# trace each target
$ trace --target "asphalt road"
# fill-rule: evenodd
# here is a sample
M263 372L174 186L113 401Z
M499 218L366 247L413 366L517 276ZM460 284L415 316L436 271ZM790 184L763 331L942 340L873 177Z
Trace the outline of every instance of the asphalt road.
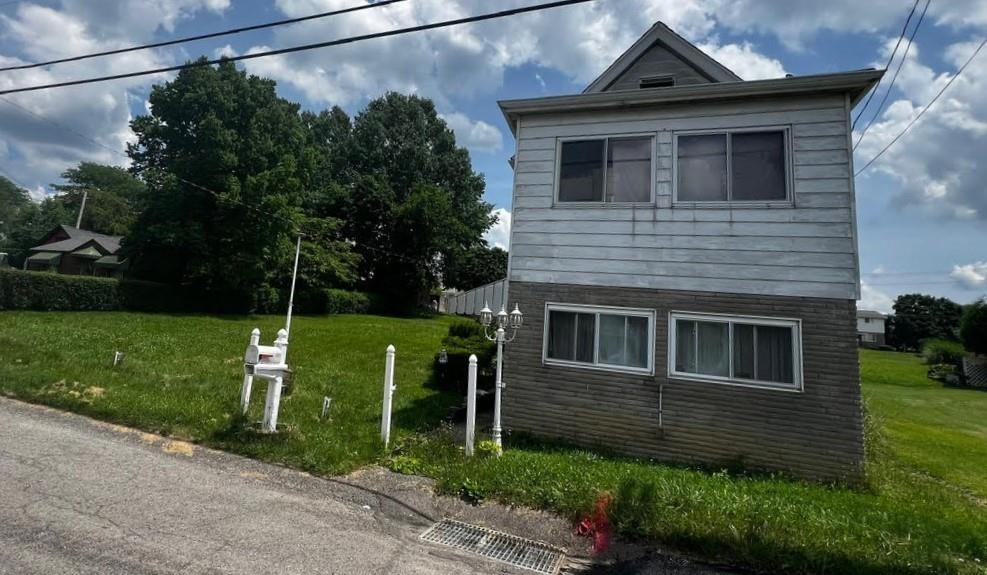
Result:
M736 572L656 549L616 542L606 557L591 556L588 539L575 537L570 521L547 513L489 503L474 507L454 498L436 496L429 479L395 474L372 467L338 479L319 477L67 413L0 397L0 575L13 574L265 574L381 574L532 573L419 540L420 533L444 516L549 543L566 550L568 556L563 575L629 574L640 575L723 575Z
M431 508L426 512L368 486L352 482L327 480L60 412L0 398L0 573L49 575L65 573L134 574L183 573L410 573L503 573L505 569L488 561L417 541L419 535L443 510ZM432 497L427 491L410 486L412 503Z

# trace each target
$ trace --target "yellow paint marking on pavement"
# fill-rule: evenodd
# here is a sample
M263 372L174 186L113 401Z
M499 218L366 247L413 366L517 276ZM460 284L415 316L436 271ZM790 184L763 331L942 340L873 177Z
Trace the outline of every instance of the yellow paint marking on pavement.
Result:
M238 475L243 478L260 480L262 481L268 479L268 476L265 474L257 472L253 472L247 471L249 472L242 472Z
M178 455L183 455L187 457L193 456L194 452L194 446L189 443L181 441L177 441L171 440L162 448L166 453Z

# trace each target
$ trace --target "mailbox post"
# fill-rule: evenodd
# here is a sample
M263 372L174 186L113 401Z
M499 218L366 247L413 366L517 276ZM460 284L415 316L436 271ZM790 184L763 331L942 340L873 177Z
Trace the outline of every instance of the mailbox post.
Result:
M245 373L241 393L241 411L243 415L246 415L252 390L253 375L245 369ZM250 340L248 346L259 346L260 331L258 328L254 328L251 333Z
M276 429L282 389L285 377L290 377L291 373L286 363L286 357L288 340L286 330L281 329L273 346L256 345L253 333L245 354L244 363L245 368L244 388L242 395L242 406L245 413L249 404L250 390L248 384L252 385L253 378L257 377L268 380L268 385L262 431L274 433ZM259 342L259 330L254 329L256 335Z

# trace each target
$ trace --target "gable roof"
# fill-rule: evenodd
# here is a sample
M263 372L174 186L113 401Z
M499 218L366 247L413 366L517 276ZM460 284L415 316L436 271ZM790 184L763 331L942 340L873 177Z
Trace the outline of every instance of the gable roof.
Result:
M751 81L727 82L593 93L500 101L498 103L512 132L516 136L516 119L522 115L533 114L598 111L628 109L659 104L688 103L756 98L784 95L799 95L837 93L849 95L852 107L883 77L884 70L868 69L848 72L799 76Z
M44 238L47 240L61 230L68 238L49 243L43 243L32 248L31 251L59 252L72 252L90 242L94 243L111 255L119 250L122 236L111 236L77 228L65 225L61 225L51 230Z
M712 82L730 82L743 81L740 77L682 37L661 22L657 22L584 90L583 93L595 93L604 91L610 86L655 44L660 44Z

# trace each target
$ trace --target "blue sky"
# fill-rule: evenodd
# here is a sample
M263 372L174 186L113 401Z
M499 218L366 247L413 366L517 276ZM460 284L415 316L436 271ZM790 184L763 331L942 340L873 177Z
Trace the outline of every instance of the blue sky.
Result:
M913 0L786 2L783 10L777 2L748 0L599 0L585 5L500 21L248 62L247 71L277 79L281 95L315 111L336 104L354 115L372 98L388 90L418 93L432 98L487 180L487 199L501 211L503 223L491 233L491 241L506 242L512 175L507 163L514 145L496 100L578 92L656 20L663 21L747 79L837 71L884 65ZM927 116L856 182L864 306L886 310L896 294L919 290L967 302L987 293L987 178L979 166L987 151L987 52L976 59ZM64 0L27 0L0 6L0 63L29 62L359 5L363 0ZM126 160L109 150L123 150L131 135L127 121L144 112L150 84L168 79L168 75L9 97L16 103L98 141L99 147L0 101L0 171L41 197L62 170L82 160L122 164ZM0 88L117 72L177 62L200 55L237 54L479 13L507 6L535 4L540 0L412 0L339 18L151 51L24 72L0 73ZM937 0L931 4L886 105L858 149L855 158L858 169L898 133L964 61L987 32L987 0ZM869 120L887 84L888 77L863 120Z

